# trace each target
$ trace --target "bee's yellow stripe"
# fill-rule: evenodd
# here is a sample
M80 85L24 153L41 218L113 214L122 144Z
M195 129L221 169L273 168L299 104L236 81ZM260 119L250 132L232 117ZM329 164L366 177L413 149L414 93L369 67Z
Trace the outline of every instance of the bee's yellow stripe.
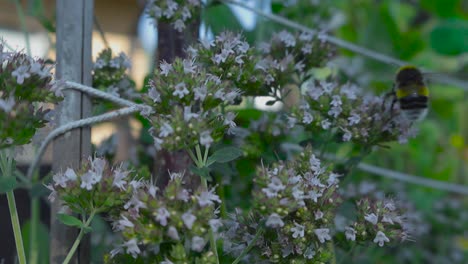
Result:
M417 94L419 96L424 96L428 97L429 95L429 90L426 86L422 85L409 85L411 86L397 87L396 92L396 94L397 98L401 98L406 97L413 94Z

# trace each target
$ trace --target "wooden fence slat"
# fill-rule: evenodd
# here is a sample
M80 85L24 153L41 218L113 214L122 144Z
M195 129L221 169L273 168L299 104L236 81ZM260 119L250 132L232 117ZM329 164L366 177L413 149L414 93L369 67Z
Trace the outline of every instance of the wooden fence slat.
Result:
M61 0L56 2L57 11L57 78L77 82L87 85L91 85L91 44L94 0ZM55 140L53 144L53 171L57 172L68 167L78 168L82 161L89 155L91 150L90 135L90 128L81 128L69 132ZM62 206L55 201L51 208L51 246L50 263L62 263L65 258L78 234L78 229L67 227L58 222L56 215ZM65 90L65 100L57 107L57 126L63 125L75 120L81 119L90 115L91 107L90 99L85 95L79 92L71 90ZM70 263L89 263L89 244L86 250L86 241Z

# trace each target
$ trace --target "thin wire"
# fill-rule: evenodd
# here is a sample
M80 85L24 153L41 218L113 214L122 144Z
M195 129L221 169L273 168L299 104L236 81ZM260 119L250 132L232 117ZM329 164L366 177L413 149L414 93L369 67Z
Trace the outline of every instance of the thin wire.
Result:
M94 97L102 98L120 105L125 106L129 106L127 107L133 106L146 107L143 105L139 105L131 101L115 96L105 92L99 90L76 82L67 81L66 80L65 85L66 86L61 89L73 89L81 91L90 95Z
M357 45L324 33L320 33L310 28L303 25L274 14L268 13L246 4L235 0L219 0L227 4L233 4L251 11L278 23L282 24L288 27L305 32L318 35L321 39L364 56L394 66L402 66L410 64L410 63L383 54ZM439 83L452 85L459 87L468 92L468 81L461 80L447 75L440 74L439 77L433 79ZM423 71L427 71L424 68Z
M357 168L363 171L387 178L395 179L401 181L415 184L432 188L447 191L464 195L468 195L468 186L450 183L434 180L419 176L412 175L395 171L372 165L364 163L358 163ZM339 162L344 162L342 159L338 158L334 155L329 153L322 155L327 159Z
M43 140L41 145L36 155L34 160L28 170L27 174L27 178L31 179L32 175L39 163L49 143L53 140L60 135L65 133L73 129L82 127L115 119L122 116L129 115L133 113L141 111L141 108L135 105L130 107L124 108L100 115L71 122L55 129Z

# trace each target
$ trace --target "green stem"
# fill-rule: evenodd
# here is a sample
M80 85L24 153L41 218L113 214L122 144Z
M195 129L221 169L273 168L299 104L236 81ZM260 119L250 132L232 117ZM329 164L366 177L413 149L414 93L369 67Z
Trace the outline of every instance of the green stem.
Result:
M18 18L19 16L20 23L25 36L26 48L28 55L31 56L31 52L29 34L26 25L26 21L24 11L19 0L15 0L15 2Z
M90 216L85 223L83 227L81 227L80 231L77 238L76 239L64 261L63 264L68 264L76 251L81 241L85 234L85 230L90 224L96 212L97 211L93 211Z
M6 192L11 221L14 235L18 258L18 262L21 264L26 264L26 256L23 242L21 232L21 228L20 224L13 190ZM0 152L0 170L2 173L3 177L14 177L13 175L14 167L14 163L13 154L8 152L12 151L8 149Z
M254 247L256 242L261 235L264 231L264 229L265 228L261 227L257 230L257 232L252 240L249 244L234 261L232 264L236 264L240 262L250 250Z
M209 147L205 148L205 152L203 156L201 150L200 145L196 145L196 157L194 154L189 148L188 152L189 154L199 169L200 168L205 167L208 157ZM210 240L210 246L212 250L216 257L216 263L219 264L219 256L218 254L216 240L212 229L210 228L209 232ZM207 179L204 177L200 177L202 186L204 190L208 191L208 186Z
M17 248L18 260L20 264L26 264L26 255L24 249L20 226L19 221L19 219L16 206L15 199L13 191L9 191L8 193L7 191L7 196L10 213L12 225L14 233L16 248Z
M31 219L30 234L30 238L29 263L38 263L39 259L38 240L38 235L37 237L38 232L38 228L40 221L40 213L39 206L40 208L39 199L36 197L32 198L31 199ZM34 173L32 179L32 183L37 183L39 177L38 172Z

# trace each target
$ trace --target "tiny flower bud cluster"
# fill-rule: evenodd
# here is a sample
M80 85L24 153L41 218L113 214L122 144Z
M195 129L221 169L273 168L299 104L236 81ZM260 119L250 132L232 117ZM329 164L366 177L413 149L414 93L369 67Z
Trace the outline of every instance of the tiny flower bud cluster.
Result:
M273 95L278 91L283 88L283 97L289 92L284 88L289 84L295 84L299 85L310 76L309 70L315 67L321 67L333 54L331 47L328 43L321 40L316 36L309 33L293 34L287 31L282 31L273 35L270 42L260 44L259 48L263 58L257 64L257 68L263 69L265 76L265 83L270 86L274 92Z
M124 206L125 210L113 221L113 229L121 232L125 242L110 253L117 261L119 258L118 254L129 254L136 258L144 259L152 261L163 260L167 263L216 263L216 258L209 245L209 238L210 228L215 233L222 224L216 216L215 207L221 202L219 197L214 193L214 189L208 190L198 190L193 193L183 186L183 173L171 173L169 183L164 191L160 191L150 183L145 183L138 191L134 192L129 202Z
M203 40L200 44L193 47L188 48L189 55L196 58L197 62L209 72L219 77L224 81L229 81L236 87L242 90L243 94L256 96L261 95L267 95L269 91L268 87L264 85L264 70L257 67L259 59L257 51L249 45L241 35L227 31L219 34L214 41Z
M64 172L60 172L54 175L52 183L46 187L52 191L49 197L49 201L54 201L57 197L61 199L65 205L69 207L74 212L80 214L86 214L90 215L93 211L106 212L110 214L115 213L123 209L123 207L130 199L132 193L138 190L140 183L136 178L137 176L134 172L125 170L121 167L114 168L110 168L106 160L97 157L93 158L89 157L88 162L84 164L81 169L75 170L69 168Z
M182 32L190 21L198 16L199 16L201 5L201 0L150 0L147 5L146 13L151 17L155 19L156 22L159 21L170 23L177 31Z
M403 229L405 218L399 213L395 204L392 200L386 199L379 201L371 201L368 197L357 202L357 206L358 212L356 221L352 225L345 227L345 235L347 240L352 241L367 241L372 240L373 242L381 247L390 242L396 240L404 241L409 239L409 234Z
M141 113L148 116L152 126L150 131L154 139L156 149L164 148L170 150L182 149L191 147L198 144L208 147L223 136L225 131L235 127L234 119L235 113L223 110L225 106L234 103L240 96L239 90L229 86L215 75L209 74L191 59L178 59L171 64L162 61L160 70L156 71L155 78L150 81L148 94L144 95L144 101L153 108L153 113Z
M93 87L102 90L119 97L121 96L128 99L133 99L137 97L137 94L135 90L135 85L126 72L131 68L131 63L128 57L122 52L117 56L113 58L112 50L109 48L100 52L94 64L93 75Z
M0 41L0 124L2 124L0 131L0 148L16 145L22 145L29 142L38 128L43 127L47 122L46 115L49 110L45 110L45 103L58 103L61 99L61 94L58 83L54 81L50 66L48 66L44 60L32 58L25 54L20 52L5 52L3 45Z
M401 142L405 142L414 132L411 128L409 123L400 115L396 106L392 111L381 97L370 95L363 95L362 91L356 86L348 83L343 85L339 85L333 82L324 81L310 80L305 85L305 90L303 98L300 104L293 112L289 118L294 121L292 125L297 124L302 125L309 131L317 133L330 133L341 139L341 141L351 141L355 143L366 145L376 145L382 142L392 141L397 139Z
M264 238L255 244L259 247L261 258L287 263L294 261L327 261L331 255L325 242L332 239L334 228L334 217L336 208L340 205L340 199L336 191L339 181L339 175L333 172L321 163L312 152L311 148L307 148L295 161L275 164L270 168L260 168L255 179L256 189L253 194L255 223L264 223L265 231ZM245 233L251 233L256 231L241 221L237 227L238 232L227 233L228 237L234 244L241 243L247 243ZM234 252L233 248L227 248L228 251Z

